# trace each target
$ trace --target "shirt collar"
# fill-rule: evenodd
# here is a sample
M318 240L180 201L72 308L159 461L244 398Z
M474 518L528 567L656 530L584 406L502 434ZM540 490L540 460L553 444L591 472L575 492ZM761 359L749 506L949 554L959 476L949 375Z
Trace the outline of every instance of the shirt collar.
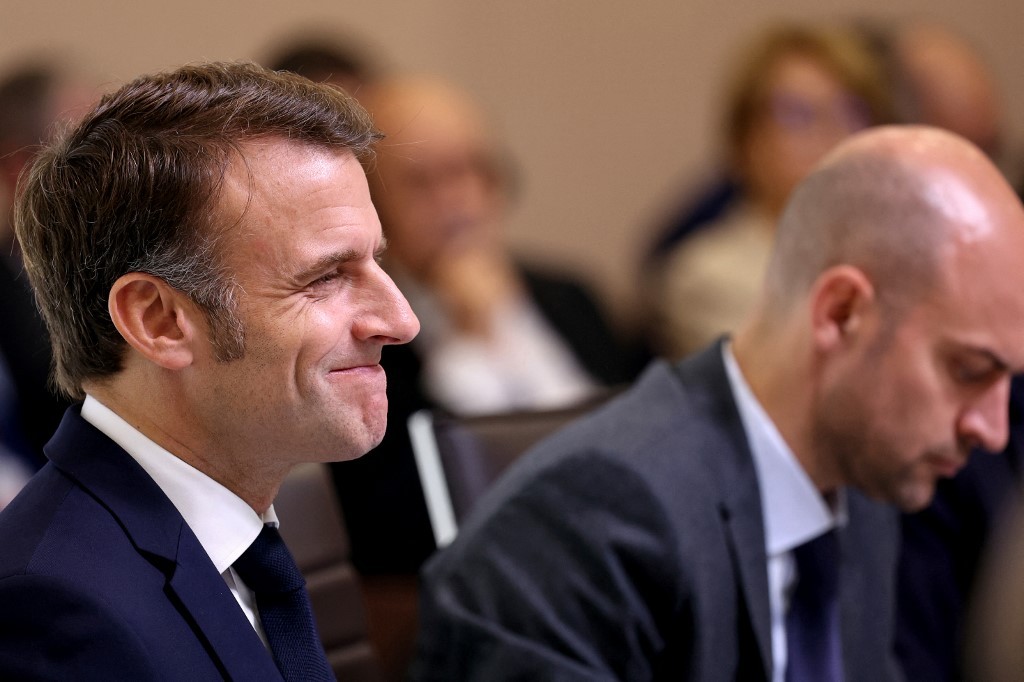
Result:
M224 486L155 443L91 395L87 395L81 411L82 417L120 446L141 466L167 496L191 529L219 572L223 572L234 563L256 538L266 522L277 526L277 517L272 505L261 517L244 501Z
M751 450L759 485L765 530L765 543L767 554L772 556L787 552L835 527L846 525L846 498L844 489L838 489L833 511L818 491L747 384L731 350L731 344L724 343L722 351L727 375Z

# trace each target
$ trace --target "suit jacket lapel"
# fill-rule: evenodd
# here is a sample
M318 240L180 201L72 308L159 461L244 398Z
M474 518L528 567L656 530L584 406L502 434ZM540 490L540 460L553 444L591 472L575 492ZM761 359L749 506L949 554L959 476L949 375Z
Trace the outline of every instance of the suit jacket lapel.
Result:
M739 612L741 648L745 637L751 637L759 654L760 676L768 680L772 666L771 622L764 529L759 485L743 426L732 395L721 354L721 342L677 366L677 372L689 391L704 390L706 394L699 396L706 413L704 421L717 432L712 435L716 447L705 454L707 468L715 474L721 494L720 512L728 539L738 582L737 587L742 607ZM741 660L741 669L759 668Z
M280 674L271 656L239 607L221 575L217 573L192 532L183 524L178 554L179 560L177 567L170 579L170 589L193 619L198 629L209 644L209 648L219 659L228 678L239 680L280 680Z
M731 553L738 577L738 589L745 607L745 615L750 620L748 624L760 656L760 663L764 678L768 679L772 668L771 621L763 525L759 507L755 510L750 507L750 496L759 501L757 488L744 484L738 486L724 499L721 507L723 519L729 536ZM745 633L741 630L741 640Z
M80 416L80 406L68 410L58 430L44 450L54 464L86 490L116 518L139 553L167 574L169 587L187 618L193 622L199 638L226 676L232 679L279 679L280 675L270 655L253 629L219 573L178 511L146 472L121 448Z
M892 647L895 624L895 583L899 527L896 509L864 497L856 490L848 490L849 522L840 534L841 567L840 598L842 641L845 673L847 682L899 679Z

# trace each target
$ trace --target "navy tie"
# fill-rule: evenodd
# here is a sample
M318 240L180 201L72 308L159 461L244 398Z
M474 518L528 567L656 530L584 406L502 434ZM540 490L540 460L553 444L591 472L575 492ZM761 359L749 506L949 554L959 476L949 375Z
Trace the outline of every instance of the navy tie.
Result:
M839 552L836 531L830 531L796 548L794 554L797 570L797 583L792 595L785 625L787 639L788 659L785 678L787 682L840 682L842 678L842 663L838 599Z
M275 663L286 680L318 681L335 679L327 660L317 631L304 580L276 527L265 524L258 537L234 564L234 569L255 595L260 617Z

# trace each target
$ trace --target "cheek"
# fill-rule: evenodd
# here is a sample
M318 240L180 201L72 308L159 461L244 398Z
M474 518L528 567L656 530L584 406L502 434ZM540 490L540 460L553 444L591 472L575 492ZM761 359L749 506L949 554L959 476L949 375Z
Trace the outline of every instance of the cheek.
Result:
M868 437L873 443L872 451L880 453L877 457L888 461L877 462L877 466L892 468L902 467L922 447L923 442L931 428L922 422L921 402L910 402L904 397L894 394L886 396L883 394L872 406L871 419L863 425Z
M934 477L933 466L929 459L937 452L947 453L956 448L951 421L946 415L946 411L937 406L935 396L921 396L916 402L898 401L879 406L872 424L868 424L869 437L870 466L878 476L908 483L933 481Z
M250 369L249 382L256 386L262 386L266 392L290 395L303 391L302 385L308 381L309 367L319 364L319 360L325 354L323 350L310 343L308 338L313 324L308 315L283 313L272 319L262 319L247 330L246 361Z
M896 428L906 432L906 439L914 441L919 448L948 439L953 432L956 410L948 394L948 386L939 380L939 376L928 368L920 368L918 372L906 376L894 386L892 398L888 401L890 417Z
M278 337L280 346L284 352L300 355L307 362L320 360L332 353L352 324L352 312L356 303L348 293L352 290L353 285L345 283L339 285L340 289L327 299L312 303L308 307L305 314L280 330Z

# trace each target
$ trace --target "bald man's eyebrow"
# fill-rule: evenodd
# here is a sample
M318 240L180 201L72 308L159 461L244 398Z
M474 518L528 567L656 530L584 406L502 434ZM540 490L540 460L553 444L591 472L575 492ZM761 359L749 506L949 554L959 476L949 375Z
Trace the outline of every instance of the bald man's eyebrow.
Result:
M988 348L974 347L968 347L958 362L959 371L965 379L976 379L1003 374L1010 374L1014 372L1009 362ZM968 356L974 360L967 360Z

